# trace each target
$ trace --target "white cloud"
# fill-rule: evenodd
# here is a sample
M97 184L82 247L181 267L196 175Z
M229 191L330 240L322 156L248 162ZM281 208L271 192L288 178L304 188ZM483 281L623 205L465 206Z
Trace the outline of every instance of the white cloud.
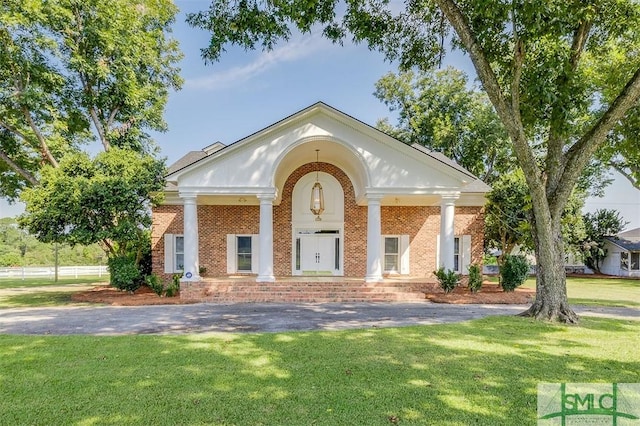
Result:
M235 67L202 77L187 79L185 83L185 89L192 89L213 91L230 88L250 80L278 65L283 63L296 61L312 55L331 46L331 42L318 35L316 36L307 36L287 42L276 48L270 51L263 52L256 60L245 65Z

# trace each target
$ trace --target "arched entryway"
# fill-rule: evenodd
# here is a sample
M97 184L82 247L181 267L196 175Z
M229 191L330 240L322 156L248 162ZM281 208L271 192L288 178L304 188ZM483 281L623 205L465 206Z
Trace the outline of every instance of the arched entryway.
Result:
M321 276L343 276L344 242L344 190L336 178L326 172L311 172L301 177L295 185L292 194L292 275ZM324 190L325 210L318 218L310 210L310 200L312 188L316 181L320 182Z

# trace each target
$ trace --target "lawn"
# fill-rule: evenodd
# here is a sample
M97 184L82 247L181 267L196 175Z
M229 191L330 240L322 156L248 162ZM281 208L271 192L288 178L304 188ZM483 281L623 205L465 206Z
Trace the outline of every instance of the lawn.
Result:
M517 317L494 317L464 323L403 328L262 334L94 337L90 336L0 336L0 424L153 425L348 425L430 424L445 425L534 425L536 421L536 389L539 382L640 382L640 360L636 352L640 344L640 322L584 318L579 326L554 325Z
M104 283L108 282L109 276L95 277L71 278L60 278L58 282L45 278L32 278L23 280L19 279L0 279L0 309L5 308L36 307L46 307L72 304L71 295L85 286L92 286L100 283Z
M602 306L625 307L640 308L640 280L636 279L603 278L585 277L567 277L567 292L570 304L576 304L594 306ZM535 289L535 279L529 278L522 287Z
M109 281L109 275L103 275L102 277L94 276L90 276L75 278L61 278L56 282L52 279L47 277L41 278L25 278L24 280L19 278L0 278L0 289L23 288L32 287L55 286L60 286L72 284L90 284L105 283Z

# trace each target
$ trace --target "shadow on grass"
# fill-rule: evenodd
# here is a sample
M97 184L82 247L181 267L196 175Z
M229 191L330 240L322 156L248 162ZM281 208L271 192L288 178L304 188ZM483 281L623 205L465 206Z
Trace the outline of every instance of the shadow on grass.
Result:
M71 291L62 291L58 292L51 292L29 293L6 296L0 296L0 308L37 307L49 307L53 306L66 305L74 303L71 299L73 292Z
M542 323L515 317L494 317L459 324L330 332L297 332L272 334L102 337L80 336L44 337L0 336L0 385L8 391L0 402L0 423L148 424L329 425L390 425L396 419L402 424L487 425L536 423L536 389L539 382L640 382L640 363L634 350L640 343L639 323L599 319L583 319L582 325L573 327Z

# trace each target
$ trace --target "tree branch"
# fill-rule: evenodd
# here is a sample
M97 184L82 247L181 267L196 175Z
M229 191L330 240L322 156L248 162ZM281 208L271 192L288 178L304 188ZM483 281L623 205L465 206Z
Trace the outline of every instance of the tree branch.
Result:
M640 101L640 69L639 67L620 93L607 110L585 135L582 136L569 150L566 155L567 161L565 169L558 186L556 197L567 197L584 168L599 146L604 142L607 135L618 122L623 118L626 113Z
M567 123L561 111L565 103L565 96L569 95L571 89L567 87L575 73L578 67L580 59L585 47L592 25L591 21L583 21L574 32L569 58L567 65L566 71L559 76L556 81L556 91L563 96L559 96L552 108L550 123L545 166L548 178L547 183L547 196L557 201L559 198L554 196L559 184L566 165L563 153L565 138L563 134L562 127ZM564 209L564 206L554 206L551 209L560 212Z
M515 153L524 172L528 183L531 190L538 193L538 199L546 201L542 180L535 156L528 143L522 123L517 119L520 113L513 110L513 104L508 103L501 90L498 80L482 47L479 43L468 21L454 0L436 0L436 2L456 32L466 50L469 54L479 78L498 115L505 126L515 148ZM520 59L514 58L514 67Z
M33 186L38 185L38 180L29 172L25 169L21 167L10 158L4 151L0 150L0 159L4 161L8 166L19 174Z
M29 110L26 106L22 106L22 111L25 118L30 127L33 131L40 144L41 152L44 160L46 160L55 167L58 167L58 163L51 153L48 147L46 140L33 120L33 119Z
M613 161L608 161L608 165L613 168L630 182L636 189L640 190L640 181L636 179L632 173L626 170L629 166L619 162Z

